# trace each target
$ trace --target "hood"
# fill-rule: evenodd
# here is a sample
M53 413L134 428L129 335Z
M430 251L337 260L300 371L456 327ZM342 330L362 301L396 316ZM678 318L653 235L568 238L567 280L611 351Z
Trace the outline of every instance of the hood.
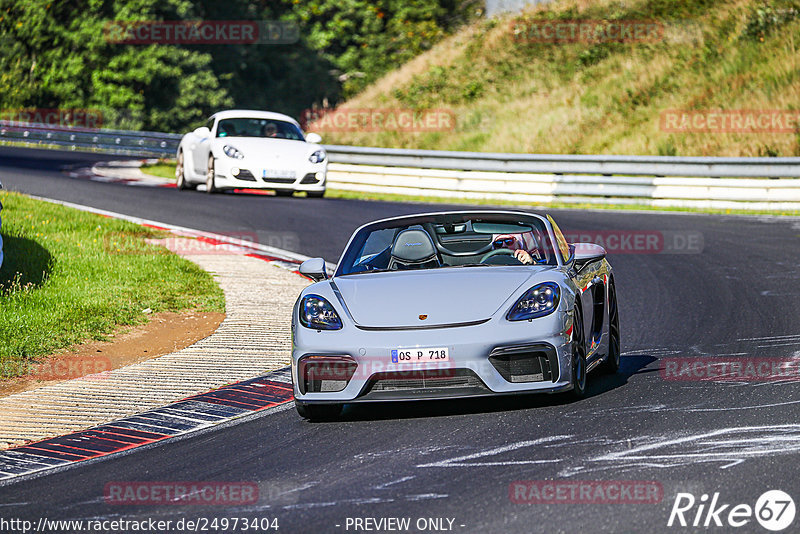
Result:
M214 141L219 154L223 153L222 148L226 145L230 145L241 151L244 155L246 161L255 159L264 160L286 161L307 160L308 156L322 147L316 145L296 140L261 138L241 137L227 137L223 138L215 138Z
M493 316L503 304L523 286L527 287L530 280L539 270L495 266L491 267L474 267L364 274L336 277L333 281L357 325L369 327L409 327L432 326L485 320ZM427 315L427 319L421 320L419 315Z

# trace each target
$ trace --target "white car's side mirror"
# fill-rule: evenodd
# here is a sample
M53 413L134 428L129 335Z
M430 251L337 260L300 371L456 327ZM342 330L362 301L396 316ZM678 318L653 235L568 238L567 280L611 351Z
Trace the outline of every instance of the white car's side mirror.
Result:
M322 142L322 138L319 134L315 133L310 133L306 135L306 141L309 143L318 144Z
M205 125L194 130L193 134L199 137L209 137L211 133L209 129Z
M318 257L306 260L299 266L299 272L317 282L327 278L327 273L324 258Z
M571 245L573 249L573 255L577 269L580 269L587 264L592 262L601 260L606 257L606 251L602 246L591 243L579 242Z

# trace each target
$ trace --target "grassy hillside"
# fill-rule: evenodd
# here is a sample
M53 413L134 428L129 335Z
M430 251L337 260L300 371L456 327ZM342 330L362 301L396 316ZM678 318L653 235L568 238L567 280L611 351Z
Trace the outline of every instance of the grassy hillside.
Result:
M634 0L622 2L603 0L568 0L531 9L520 15L475 23L388 75L345 104L347 108L451 109L457 117L455 131L437 132L360 131L323 133L326 143L452 150L507 152L747 156L800 156L800 129L787 133L715 133L669 132L661 127L661 114L668 110L800 110L800 0ZM663 37L650 42L536 43L515 36L513 28L541 19L584 20L649 20L664 25Z

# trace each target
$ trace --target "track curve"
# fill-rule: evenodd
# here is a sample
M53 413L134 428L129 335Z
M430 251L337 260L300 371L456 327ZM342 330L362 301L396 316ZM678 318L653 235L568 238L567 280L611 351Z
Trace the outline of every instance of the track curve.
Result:
M800 357L799 222L789 219L653 213L552 210L563 230L646 231L702 235L702 254L610 254L616 274L623 348L620 374L610 377L590 376L587 399L574 403L557 396L352 407L341 421L310 424L288 410L156 446L0 487L0 511L4 517L92 518L277 517L284 532L345 532L347 517L412 517L453 517L453 530L464 532L668 531L667 522L677 492L720 494L723 503L753 503L764 490L781 489L800 500L800 382L701 382L664 380L659 370L665 358L686 359L730 355L777 358ZM207 231L296 237L285 241L294 251L335 262L354 227L379 217L444 209L448 206L326 199L281 198L258 195L210 195L159 188L139 188L69 179L62 168L110 158L91 154L0 147L0 180L5 188ZM166 481L210 480L251 481L259 485L260 502L239 508L114 506L103 503L103 488L108 481ZM665 490L658 504L515 504L509 498L509 485L517 480L656 480ZM753 520L745 531L760 529Z

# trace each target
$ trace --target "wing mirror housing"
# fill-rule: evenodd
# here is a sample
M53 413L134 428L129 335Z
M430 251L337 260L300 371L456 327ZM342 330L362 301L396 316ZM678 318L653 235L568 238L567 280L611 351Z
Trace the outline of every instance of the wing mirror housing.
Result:
M322 142L322 138L319 134L315 133L310 133L306 135L306 141L309 143L318 144Z
M312 258L305 261L299 266L299 273L310 278L316 282L327 279L327 272L324 258L318 257L316 258Z
M580 270L586 265L593 262L601 260L606 257L606 251L602 246L591 243L578 242L570 245L571 250L573 251L572 256L574 260L576 269Z
M193 134L199 137L208 137L212 134L211 133L208 127L204 126L203 126L194 130Z

